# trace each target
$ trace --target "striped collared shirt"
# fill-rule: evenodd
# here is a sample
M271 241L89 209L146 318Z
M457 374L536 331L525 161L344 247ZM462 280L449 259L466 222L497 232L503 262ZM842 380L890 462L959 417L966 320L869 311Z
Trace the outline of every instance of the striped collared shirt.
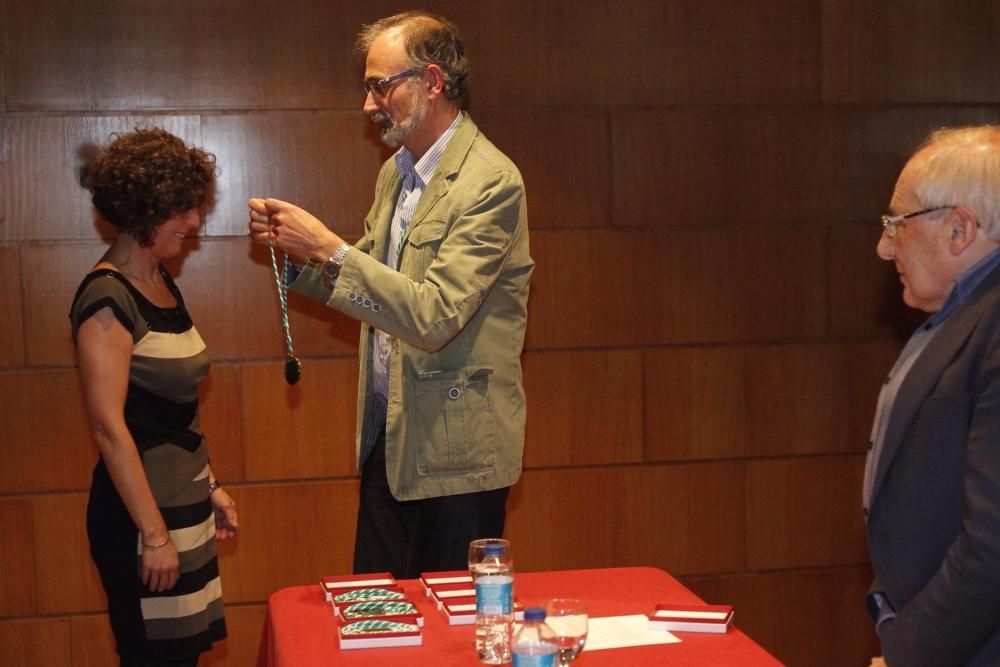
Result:
M427 184L433 176L443 153L455 131L463 119L463 114L459 113L450 125L419 160L414 161L414 155L404 146L395 155L396 166L402 182L391 223L388 247L384 261L388 266L398 269L399 257L407 229ZM390 336L376 329L373 350L373 391L383 397L388 397L388 360L390 348Z

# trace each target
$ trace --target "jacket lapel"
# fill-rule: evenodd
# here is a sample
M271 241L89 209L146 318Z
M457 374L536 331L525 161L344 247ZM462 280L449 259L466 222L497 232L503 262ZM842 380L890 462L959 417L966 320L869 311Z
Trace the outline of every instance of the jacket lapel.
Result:
M404 236L403 241L407 239L414 228L423 222L439 201L448 191L451 182L457 174L461 165L464 161L478 132L478 128L463 110L463 119L446 146L433 177L426 187L422 195Z
M987 297L1000 283L1000 267L992 271L957 309L942 323L940 328L908 373L895 399L883 443L883 450L879 458L871 496L873 505L893 459L900 447L916 415L935 386L947 366L965 344L986 306L992 300Z

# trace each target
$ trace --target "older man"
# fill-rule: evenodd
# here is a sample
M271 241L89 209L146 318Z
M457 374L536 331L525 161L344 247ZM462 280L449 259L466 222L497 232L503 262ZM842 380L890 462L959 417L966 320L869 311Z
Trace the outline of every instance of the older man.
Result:
M363 322L361 334L357 456L362 475L354 565L356 573L389 570L399 577L416 577L421 571L465 568L469 540L502 535L508 489L520 476L525 422L525 402L519 358L525 333L528 286L534 263L529 255L525 198L521 176L513 163L488 141L460 106L467 89L468 61L457 28L444 18L411 11L381 20L363 29L357 44L366 57L364 110L379 128L383 142L399 149L382 167L362 238L352 247L303 209L275 199L251 200L251 234L259 243L272 239L285 251L308 262L291 287Z
M896 265L906 305L932 314L909 340L884 383L878 405L866 469L863 499L871 559L876 578L867 599L888 665L894 666L1000 665L1000 250L1000 125L935 131L904 167L896 185L877 250L880 257Z

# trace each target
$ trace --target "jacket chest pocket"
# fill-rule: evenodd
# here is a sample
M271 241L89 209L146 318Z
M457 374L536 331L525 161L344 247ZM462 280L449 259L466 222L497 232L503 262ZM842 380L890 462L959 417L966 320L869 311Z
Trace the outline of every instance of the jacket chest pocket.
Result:
M446 225L445 220L426 220L412 228L406 239L400 257L400 272L414 280L422 280L431 264L437 257L440 246L444 236Z
M494 404L490 392L490 381L493 369L488 367L470 367L456 372L438 372L412 378L410 384L412 443L417 452L417 468L420 475L473 472L492 469L495 464L495 433Z

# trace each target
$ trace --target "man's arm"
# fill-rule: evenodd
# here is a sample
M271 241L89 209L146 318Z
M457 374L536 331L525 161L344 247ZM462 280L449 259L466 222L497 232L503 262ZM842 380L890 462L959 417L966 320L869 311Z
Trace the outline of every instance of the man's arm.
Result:
M504 269L514 239L526 233L523 186L517 172L497 171L481 184L480 190L466 199L467 204L447 220L429 220L421 223L425 230L434 229L441 233L440 239L430 239L420 247L408 247L406 253L432 253L434 257L418 281L361 252L349 252L332 293L320 272L314 269L303 273L293 288L314 298L325 299L329 305L424 350L434 351L444 346L469 323ZM412 255L403 261L417 261Z

